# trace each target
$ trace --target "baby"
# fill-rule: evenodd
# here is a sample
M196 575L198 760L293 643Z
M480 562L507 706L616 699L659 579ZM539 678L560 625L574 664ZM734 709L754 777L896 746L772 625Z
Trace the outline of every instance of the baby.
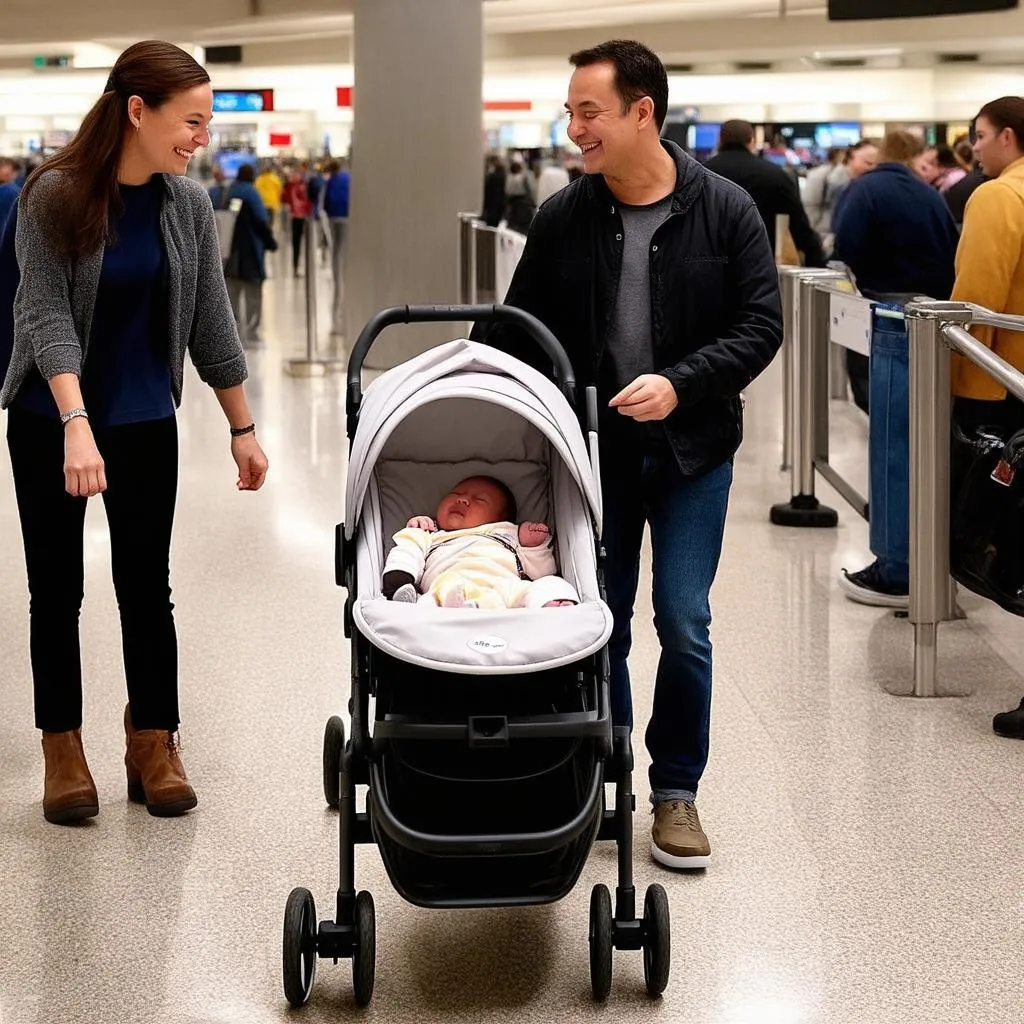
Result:
M386 561L382 582L382 591L389 600L412 602L423 600L442 606L492 609L566 606L578 603L578 596L568 582L557 575L549 528L544 523L528 522L515 527L516 502L507 486L494 478L482 476L463 480L439 502L435 520L427 516L414 516L394 538L395 544Z

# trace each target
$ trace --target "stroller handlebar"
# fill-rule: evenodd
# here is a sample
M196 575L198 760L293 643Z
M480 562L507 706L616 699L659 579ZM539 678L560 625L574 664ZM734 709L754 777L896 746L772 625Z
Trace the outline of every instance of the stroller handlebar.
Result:
M375 314L361 331L349 359L347 373L347 412L351 420L357 413L361 400L361 373L364 362L376 338L388 327L397 324L474 321L511 323L517 325L535 341L553 362L556 381L571 406L575 406L576 385L573 369L564 349L550 330L534 316L516 307L497 304L443 305L397 306L384 309ZM354 431L354 423L350 423L350 437Z

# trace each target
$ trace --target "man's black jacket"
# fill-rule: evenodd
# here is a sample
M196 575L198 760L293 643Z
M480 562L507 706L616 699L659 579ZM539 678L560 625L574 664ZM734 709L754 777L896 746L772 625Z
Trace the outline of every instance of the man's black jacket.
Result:
M754 203L743 190L711 173L669 141L662 143L675 159L679 173L668 219L656 230L651 243L650 276L655 367L675 388L680 405L655 428L664 430L683 473L698 476L733 456L742 438L741 392L771 361L781 344L782 322L776 267L766 233ZM623 230L617 202L600 175L585 175L548 199L537 212L505 301L536 316L556 335L571 360L579 387L598 385L600 407L605 408L615 389L605 354L606 335L615 304L622 263ZM552 364L516 327L477 325L473 335L550 374Z
M708 169L737 184L750 194L762 216L774 253L775 239L775 219L778 214L788 214L790 232L797 249L804 254L806 266L824 267L826 262L820 239L811 226L800 197L799 187L795 179L781 168L757 156L741 145L728 145L706 163Z

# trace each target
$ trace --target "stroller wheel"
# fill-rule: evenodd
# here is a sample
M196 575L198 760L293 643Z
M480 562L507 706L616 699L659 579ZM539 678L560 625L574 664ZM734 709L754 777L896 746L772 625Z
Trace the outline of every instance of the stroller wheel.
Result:
M335 809L339 808L341 761L345 746L345 728L343 720L338 716L331 716L326 725L323 746L323 784L325 800L330 807Z
M603 884L594 885L591 896L589 924L589 951L591 982L594 998L599 1001L604 1001L610 993L612 974L613 930L612 904L609 889Z
M660 996L668 985L671 955L670 912L666 891L661 884L653 884L647 888L644 906L643 935L644 975L648 994L652 997Z
M283 979L286 998L293 1008L301 1007L308 999L314 983L317 959L316 947L317 923L314 899L308 889L299 887L292 890L287 901L284 920L283 955Z
M353 957L353 984L356 1003L361 1007L366 1007L372 998L375 976L375 910L372 896L367 890L357 893L355 909L356 940Z

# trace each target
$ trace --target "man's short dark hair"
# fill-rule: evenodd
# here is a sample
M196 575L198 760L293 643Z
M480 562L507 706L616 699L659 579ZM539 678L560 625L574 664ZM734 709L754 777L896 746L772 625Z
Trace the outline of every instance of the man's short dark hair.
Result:
M719 147L724 148L730 145L748 147L755 137L754 129L752 124L743 120L736 119L723 122L720 132Z
M252 165L248 163L244 163L239 166L237 174L237 180L240 182L253 182L255 177L254 169Z
M654 105L654 119L659 133L666 119L668 103L668 81L666 69L656 54L641 43L630 40L612 40L594 47L576 52L569 57L570 63L578 68L600 63L611 63L615 70L614 86L621 99L624 113L628 112L631 106L644 97L650 97Z

